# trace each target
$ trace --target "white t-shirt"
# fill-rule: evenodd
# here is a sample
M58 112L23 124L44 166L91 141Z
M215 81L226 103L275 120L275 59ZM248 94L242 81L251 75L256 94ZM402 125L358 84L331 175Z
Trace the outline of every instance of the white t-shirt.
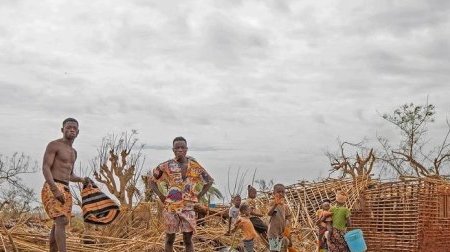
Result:
M234 225L237 220L239 216L240 210L239 212L239 208L236 208L234 205L230 207L229 211L229 215L231 218L231 224Z

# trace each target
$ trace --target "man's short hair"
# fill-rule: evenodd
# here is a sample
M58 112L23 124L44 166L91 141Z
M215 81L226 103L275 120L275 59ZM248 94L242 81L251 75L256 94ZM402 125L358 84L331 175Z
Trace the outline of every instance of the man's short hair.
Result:
M327 203L331 204L331 200L329 199L325 199L322 201L322 205L323 203Z
M62 125L64 128L64 125L68 122L74 122L78 125L79 124L77 120L73 118L67 118L63 121Z
M179 136L175 138L174 137L173 144L177 141L184 141L186 144L187 146L187 142L185 138L181 136Z

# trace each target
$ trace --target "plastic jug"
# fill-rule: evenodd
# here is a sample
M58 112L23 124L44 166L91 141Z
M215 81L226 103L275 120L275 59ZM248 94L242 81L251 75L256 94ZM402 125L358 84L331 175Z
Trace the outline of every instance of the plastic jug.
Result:
M363 252L367 251L367 247L365 242L363 236L362 230L358 229L357 229L347 232L344 236L344 238L351 252Z

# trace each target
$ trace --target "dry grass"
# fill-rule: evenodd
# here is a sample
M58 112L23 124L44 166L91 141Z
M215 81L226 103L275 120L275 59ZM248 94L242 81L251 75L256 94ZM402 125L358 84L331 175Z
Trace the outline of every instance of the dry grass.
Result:
M136 208L131 210L123 211L113 224L102 227L96 227L89 225L80 230L79 220L74 219L67 231L67 244L69 251L79 252L84 251L149 251L154 252L163 251L164 243L164 233L160 205L156 203L142 203ZM8 228L0 229L0 247L7 251L14 251L13 245L20 251L48 251L48 236L52 223L44 220L40 221L33 218L22 217ZM236 247L242 238L239 233L228 236L224 235L228 227L224 216L227 212L227 208L211 209L210 213L205 219L205 226L198 226L194 239L194 244L196 251L217 251L221 248L230 246ZM175 246L175 251L184 251L182 243L182 235L177 235ZM301 239L300 230L294 230L293 235L294 244L301 245ZM256 251L267 251L262 240L260 238L256 243ZM264 205L265 200L261 199L261 204Z
M154 252L163 251L165 237L163 224L162 207L157 201L148 203L141 203L133 209L122 209L121 214L111 225L100 227L83 224L80 219L73 219L67 235L67 242L69 251L150 251ZM313 183L299 183L287 187L286 200L293 215L292 240L295 248L299 251L310 252L316 250L316 237L315 212L324 198L334 199L334 191L339 190L346 191L349 197L349 207L357 206L361 194L367 187L369 180L362 179L357 181L347 180L330 180ZM20 251L48 251L48 236L51 226L51 222L47 222L34 218L23 216L13 224L8 224L9 228L0 228L0 246L7 251L14 251L13 245ZM198 227L194 239L194 245L197 251L217 251L221 248L230 246L235 248L242 238L240 233L229 236L225 236L228 227L226 222L227 208L215 208L207 210L209 214L205 217L205 225ZM264 195L258 198L258 205L262 212L267 212L269 199ZM182 236L177 234L175 245L175 251L183 251ZM268 251L263 242L260 238L256 243L256 251ZM269 223L266 216L265 221Z

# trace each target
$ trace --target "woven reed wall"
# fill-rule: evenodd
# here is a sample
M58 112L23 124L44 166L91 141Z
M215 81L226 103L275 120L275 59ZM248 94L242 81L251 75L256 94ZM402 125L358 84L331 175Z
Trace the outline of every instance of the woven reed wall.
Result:
M450 182L440 179L423 178L392 182L382 182L374 180L360 179L356 182L351 180L329 180L311 183L303 182L288 187L287 194L288 202L294 215L294 220L301 229L309 232L308 239L317 239L315 219L315 213L323 199L328 198L335 201L335 191L340 190L347 191L349 198L347 204L352 210L352 228L359 228L363 230L366 243L369 251L380 252L450 252Z
M394 251L398 252L403 251L413 252L418 251L418 225L419 209L420 181L408 181L406 182L394 182L377 184L365 191L363 195L364 205L363 209L352 211L353 226L362 229L364 234L365 240L369 251Z
M419 227L418 231L419 251L424 252L450 252L450 241L449 237L450 233L450 187L449 183L444 183L440 180L426 179L421 183L421 194L419 198Z

